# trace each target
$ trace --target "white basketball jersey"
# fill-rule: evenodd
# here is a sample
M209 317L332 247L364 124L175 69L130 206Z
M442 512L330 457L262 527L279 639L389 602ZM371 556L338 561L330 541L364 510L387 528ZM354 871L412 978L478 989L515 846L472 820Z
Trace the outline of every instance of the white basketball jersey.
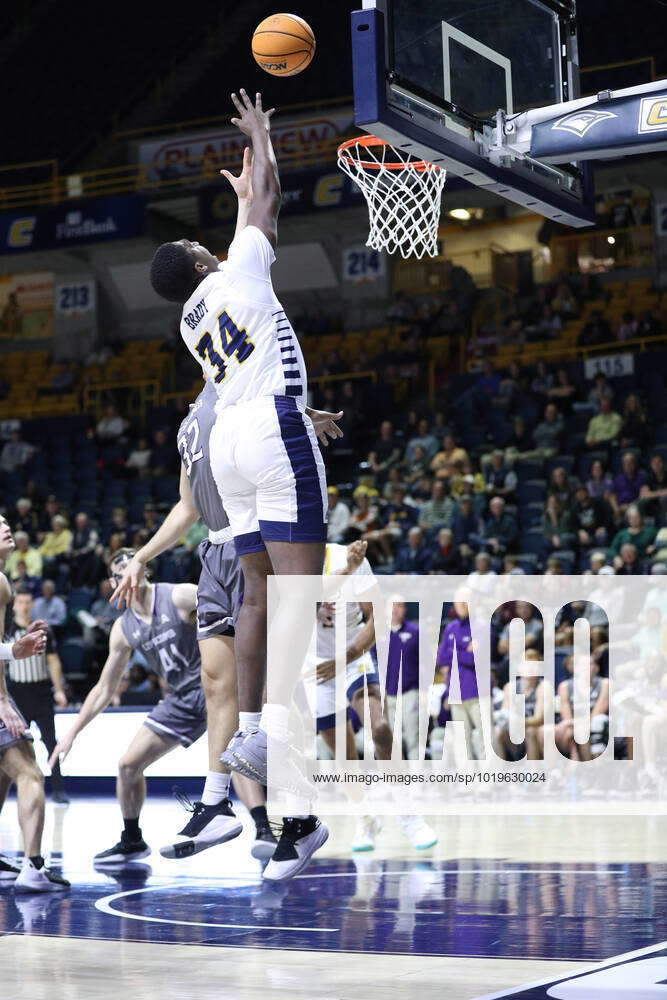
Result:
M347 547L341 544L333 543L327 543L325 553L324 575L340 575L347 565ZM335 629L331 626L326 626L318 621L317 628L317 653L318 659L327 659L335 657ZM360 604L353 601L346 601L346 619L347 627L346 646L350 644L364 627L364 620ZM369 591L375 584L375 580L369 561L365 558L358 568L354 571L354 575L359 576L369 577L368 586Z
M220 264L218 272L204 278L184 306L180 329L183 340L216 390L220 406L227 406L263 396L293 396L300 406L305 406L307 380L303 356L295 334L273 290L270 271L275 255L269 241L257 227L248 226L232 241L227 260Z

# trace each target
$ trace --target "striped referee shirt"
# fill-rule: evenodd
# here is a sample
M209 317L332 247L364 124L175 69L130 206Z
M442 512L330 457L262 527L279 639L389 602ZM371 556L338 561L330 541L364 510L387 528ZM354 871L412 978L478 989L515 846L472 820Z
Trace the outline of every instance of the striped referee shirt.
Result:
M19 660L9 660L7 664L7 673L12 683L17 684L50 681L51 677L47 664L47 656L56 651L56 645L50 628L47 632L46 648L43 653ZM28 630L13 623L7 635L6 641L13 643L24 636Z

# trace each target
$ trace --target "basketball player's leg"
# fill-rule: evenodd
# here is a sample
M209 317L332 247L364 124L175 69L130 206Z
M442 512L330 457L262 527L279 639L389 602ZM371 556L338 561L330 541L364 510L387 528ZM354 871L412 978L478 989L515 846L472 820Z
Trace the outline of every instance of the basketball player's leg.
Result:
M393 733L387 718L382 709L380 688L378 684L372 683L366 687L368 700L372 739L375 750L376 760L390 760L393 740ZM364 687L363 682L351 695L349 703L360 719L364 719ZM356 754L350 759L355 759Z
M16 890L20 892L40 892L66 890L70 883L45 867L41 852L45 809L44 781L42 773L37 763L31 741L22 740L5 748L0 758L0 773L6 788L13 782L16 788L19 824L23 840L24 858L20 872L16 880Z
M146 796L145 770L148 766L162 757L176 747L179 743L178 737L156 732L144 724L138 731L125 752L119 761L116 785L117 796L124 825L120 841L112 847L95 855L94 863L117 865L126 862L139 860L150 854L150 849L143 838L139 821L141 812Z

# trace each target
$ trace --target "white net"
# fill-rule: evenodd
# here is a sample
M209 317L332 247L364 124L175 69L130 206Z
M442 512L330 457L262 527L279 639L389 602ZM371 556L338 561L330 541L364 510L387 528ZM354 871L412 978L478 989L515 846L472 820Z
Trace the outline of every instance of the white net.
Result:
M414 257L420 259L425 255L436 256L442 191L446 180L446 171L430 163L418 160L406 153L369 136L365 136L352 143L344 143L338 150L338 165L361 189L368 205L370 229L367 245L377 250L385 250L391 254L399 252L403 258Z

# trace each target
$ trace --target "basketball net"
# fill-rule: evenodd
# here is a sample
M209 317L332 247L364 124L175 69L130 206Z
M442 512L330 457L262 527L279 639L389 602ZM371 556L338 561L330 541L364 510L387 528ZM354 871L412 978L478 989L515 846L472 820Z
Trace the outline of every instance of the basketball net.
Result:
M446 180L446 171L427 161L419 160L370 134L348 140L338 148L338 165L360 188L367 202L370 228L367 245L376 250L385 250L391 254L399 252L403 258L415 257L420 259L425 255L436 256L442 191Z

